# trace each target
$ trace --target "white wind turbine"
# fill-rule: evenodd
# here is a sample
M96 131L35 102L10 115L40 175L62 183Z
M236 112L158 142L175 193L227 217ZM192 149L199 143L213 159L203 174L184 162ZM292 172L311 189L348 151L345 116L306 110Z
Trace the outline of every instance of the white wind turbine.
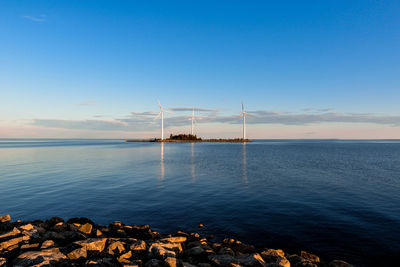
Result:
M246 140L246 133L245 124L246 116L252 116L252 114L250 114L246 112L245 113L243 102L242 103L242 112L239 117L239 118L242 117L243 119L243 140Z
M192 116L188 119L191 120L191 135L194 135L194 122L196 121L195 119L194 112L194 108L193 108L192 112Z
M155 120L159 118L161 115L161 140L164 140L163 136L164 136L163 122L164 118L164 112L170 113L174 113L173 112L163 109L161 105L159 100L158 99L158 104L160 108L160 112L158 114L154 119Z

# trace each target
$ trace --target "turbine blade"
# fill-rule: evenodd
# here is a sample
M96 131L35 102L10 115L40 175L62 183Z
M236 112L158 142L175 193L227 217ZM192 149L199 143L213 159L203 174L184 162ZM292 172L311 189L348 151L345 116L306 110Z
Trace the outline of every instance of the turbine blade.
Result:
M243 115L244 114L240 114L238 117L239 120Z
M164 112L168 113L173 114L174 112L166 110L162 110L162 112Z
M242 101L242 112L244 112L244 105Z
M159 100L158 99L158 104L160 108L161 110L162 108L162 107Z
M161 112L157 113L159 114L152 120L156 120L160 117L161 113Z

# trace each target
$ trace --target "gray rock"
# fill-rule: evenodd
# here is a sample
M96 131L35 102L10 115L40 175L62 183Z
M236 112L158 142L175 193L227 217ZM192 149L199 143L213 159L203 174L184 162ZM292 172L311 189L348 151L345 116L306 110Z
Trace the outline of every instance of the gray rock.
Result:
M0 223L3 223L10 222L11 218L9 214L7 214L3 216L0 216Z
M125 251L124 243L120 241L114 241L109 245L107 249L107 253L111 255L115 255L113 254L119 255Z
M150 259L145 265L145 267L163 267L163 262L157 259Z
M230 255L211 255L207 257L209 258L209 259L214 265L219 266L230 266L231 263L237 263L237 260L233 257Z
M152 245L149 249L149 253L150 257L154 257L158 259L165 259L168 257L176 257L176 253L172 250L158 245Z
M230 255L234 257L235 256L235 252L229 247L222 247L218 250L218 254L221 255L225 254Z
M177 267L178 263L177 259L174 257L167 257L164 261L166 266L169 267Z
M63 240L66 238L60 233L58 233L53 231L49 231L44 234L44 238L48 240Z
M145 253L147 248L146 243L142 240L137 240L137 241L130 245L130 250L136 255L146 254Z
M14 265L17 266L50 266L58 264L66 263L68 259L67 258L58 248L50 248L52 249L48 249L39 251L30 251L23 253L17 257L14 261Z
M313 254L305 252L306 251L301 251L301 257L305 258L304 259L314 263L318 263L320 262L320 258L317 256Z
M291 265L289 261L284 257L279 257L274 261L276 262L267 263L266 267L290 267Z
M266 265L265 261L263 259L260 254L256 253L250 255L249 256L239 257L237 259L240 265L244 266L253 267L265 267Z
M74 242L74 244L80 245L81 247L85 247L88 251L92 251L101 252L104 250L107 239L105 238L90 238L88 239Z
M20 245L23 243L24 243L30 239L30 238L31 237L23 235L25 236L16 237L0 243L0 252L6 250L10 251L16 249Z
M82 258L85 259L87 258L87 251L85 247L81 247L81 248L76 249L67 254L67 257L71 260L77 260Z
M55 246L55 244L53 240L46 240L46 241L42 243L41 249L43 249L50 248Z
M195 246L197 247L193 247L187 250L187 254L190 256L196 256L200 255L204 253L204 249L199 246Z
M329 263L329 267L352 267L354 266L344 261L340 260L334 260Z
M193 265L187 262L182 262L183 267L196 267L196 265Z
M91 232L93 227L90 223L87 223L83 225L78 228L78 232L79 231L84 234L88 234L88 236Z
M276 262L277 259L285 256L284 252L280 249L276 250L274 249L268 249L263 251L262 250L261 255L262 257L266 263L270 263Z
M0 258L0 267L2 267L7 265L7 262L5 258Z
M0 240L6 238L13 236L15 236L21 233L21 231L15 227L14 226L13 230L1 235L0 236Z

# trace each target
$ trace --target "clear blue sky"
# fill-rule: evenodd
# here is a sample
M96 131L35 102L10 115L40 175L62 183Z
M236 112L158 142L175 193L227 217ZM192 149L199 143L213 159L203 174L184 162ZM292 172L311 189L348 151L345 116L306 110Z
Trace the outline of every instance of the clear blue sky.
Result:
M157 122L144 120L142 112L157 111L157 98L167 108L194 106L219 110L199 114L206 117L198 128L204 136L222 135L233 136L240 125L229 119L240 112L240 104L243 100L249 112L254 112L256 118L249 118L249 135L258 138L289 138L389 138L400 137L400 1L345 0L341 1L90 1L15 1L1 0L0 6L0 137L139 137L158 133ZM184 112L175 112L170 118L170 131L184 131ZM214 130L225 126L227 132ZM118 125L115 129L108 125Z

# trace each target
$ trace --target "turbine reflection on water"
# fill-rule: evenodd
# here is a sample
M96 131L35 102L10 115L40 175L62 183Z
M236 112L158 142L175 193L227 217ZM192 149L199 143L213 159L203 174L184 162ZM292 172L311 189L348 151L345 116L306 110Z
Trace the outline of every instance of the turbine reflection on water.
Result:
M195 182L195 164L194 149L194 143L191 143L191 172L192 182Z
M164 160L164 144L165 143L161 142L160 147L160 179L163 180L165 175Z
M245 141L242 145L242 171L243 181L246 185L248 184L247 167L247 160L246 149L246 145Z

